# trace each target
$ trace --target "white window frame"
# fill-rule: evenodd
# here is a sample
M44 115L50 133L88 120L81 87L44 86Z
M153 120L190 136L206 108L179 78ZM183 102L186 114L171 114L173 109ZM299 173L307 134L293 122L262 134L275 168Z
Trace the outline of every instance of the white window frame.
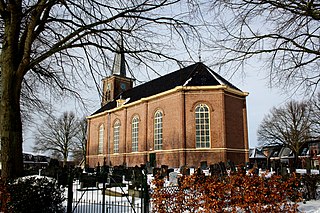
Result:
M138 152L138 148L139 132L139 118L140 117L137 116L133 117L132 122L132 126L131 124L132 128L131 136L132 142L132 152Z
M156 111L154 118L154 150L162 150L163 142L163 115L162 111L158 110L159 111Z
M98 154L103 154L104 137L104 126L102 123L99 127L99 131L98 146Z
M114 125L113 140L113 153L119 153L119 147L120 131L120 121L116 121Z
M210 112L209 107L205 104L198 104L195 109L195 129L196 133L195 136L196 148L209 148L211 147L210 126Z

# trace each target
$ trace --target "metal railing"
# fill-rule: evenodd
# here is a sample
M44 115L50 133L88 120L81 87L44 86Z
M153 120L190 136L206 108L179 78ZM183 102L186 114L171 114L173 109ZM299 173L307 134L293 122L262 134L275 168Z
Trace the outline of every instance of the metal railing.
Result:
M102 167L102 172L98 174L85 175L76 180L70 172L69 176L67 195L67 213L96 213L94 212L111 213L121 212L126 213L145 213L149 212L149 195L147 183L147 177L142 168L140 171L138 176L132 178L132 172L137 174L137 168L129 172L129 179L128 175L114 174L117 172L110 169L111 168Z

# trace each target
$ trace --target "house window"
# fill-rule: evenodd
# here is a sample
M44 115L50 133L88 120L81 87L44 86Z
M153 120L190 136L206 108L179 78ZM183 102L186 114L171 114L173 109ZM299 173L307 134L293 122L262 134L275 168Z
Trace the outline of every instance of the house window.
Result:
M99 129L99 133L98 146L98 154L103 154L103 147L104 131L104 125L102 125L104 124L100 125Z
M162 150L162 145L163 137L162 139L163 133L163 128L162 113L161 111L157 111L155 114L154 121L154 149L157 150Z
M209 122L210 115L208 106L204 104L198 104L200 105L196 106L195 112L196 122L196 148L210 148L210 120Z
M116 121L114 125L114 136L113 140L114 138L113 143L114 147L113 148L114 153L119 153L119 143L120 127L120 122L118 121Z
M139 124L139 120L138 116L135 116L132 120L132 152L137 152L138 150L138 138Z

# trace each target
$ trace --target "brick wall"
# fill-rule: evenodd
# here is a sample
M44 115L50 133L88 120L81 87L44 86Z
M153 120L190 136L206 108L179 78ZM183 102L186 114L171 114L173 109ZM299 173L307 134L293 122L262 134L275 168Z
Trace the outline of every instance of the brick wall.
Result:
M237 163L243 163L247 160L247 155L245 150L248 146L246 120L245 97L229 93L222 89L202 90L198 88L194 90L180 90L132 105L126 106L110 112L110 125L108 125L108 113L102 113L98 116L89 117L89 128L88 151L87 162L91 167L96 166L98 161L103 162L103 157L107 157L107 162L111 161L112 165L116 165L125 164L129 166L144 164L149 160L149 153L156 153L157 165L167 165L170 167L179 167L185 164L196 167L203 161L207 161L208 165L217 162L231 160ZM195 149L195 107L200 103L205 103L210 109L210 124L211 148L207 149ZM154 115L157 110L161 110L163 114L163 149L158 151L154 150L154 138L153 129ZM139 116L139 137L138 152L132 152L131 129L133 116ZM113 127L114 123L117 119L121 122L120 135L119 154L113 154ZM98 145L99 127L103 122L105 127L104 136L104 155L98 155L97 150ZM107 145L108 137L111 142L109 146ZM110 131L110 138L106 133ZM108 155L109 150L111 151L111 155Z

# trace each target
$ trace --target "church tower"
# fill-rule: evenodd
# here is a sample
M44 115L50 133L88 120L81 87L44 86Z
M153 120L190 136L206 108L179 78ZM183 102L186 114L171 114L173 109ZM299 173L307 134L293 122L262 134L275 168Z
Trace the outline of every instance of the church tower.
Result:
M113 63L112 72L111 76L105 77L107 78L102 79L103 87L103 96L101 104L102 106L113 100L120 94L123 92L132 88L134 79L130 78L126 76L126 67L124 49L123 45L123 41L124 40L120 39L115 55Z

